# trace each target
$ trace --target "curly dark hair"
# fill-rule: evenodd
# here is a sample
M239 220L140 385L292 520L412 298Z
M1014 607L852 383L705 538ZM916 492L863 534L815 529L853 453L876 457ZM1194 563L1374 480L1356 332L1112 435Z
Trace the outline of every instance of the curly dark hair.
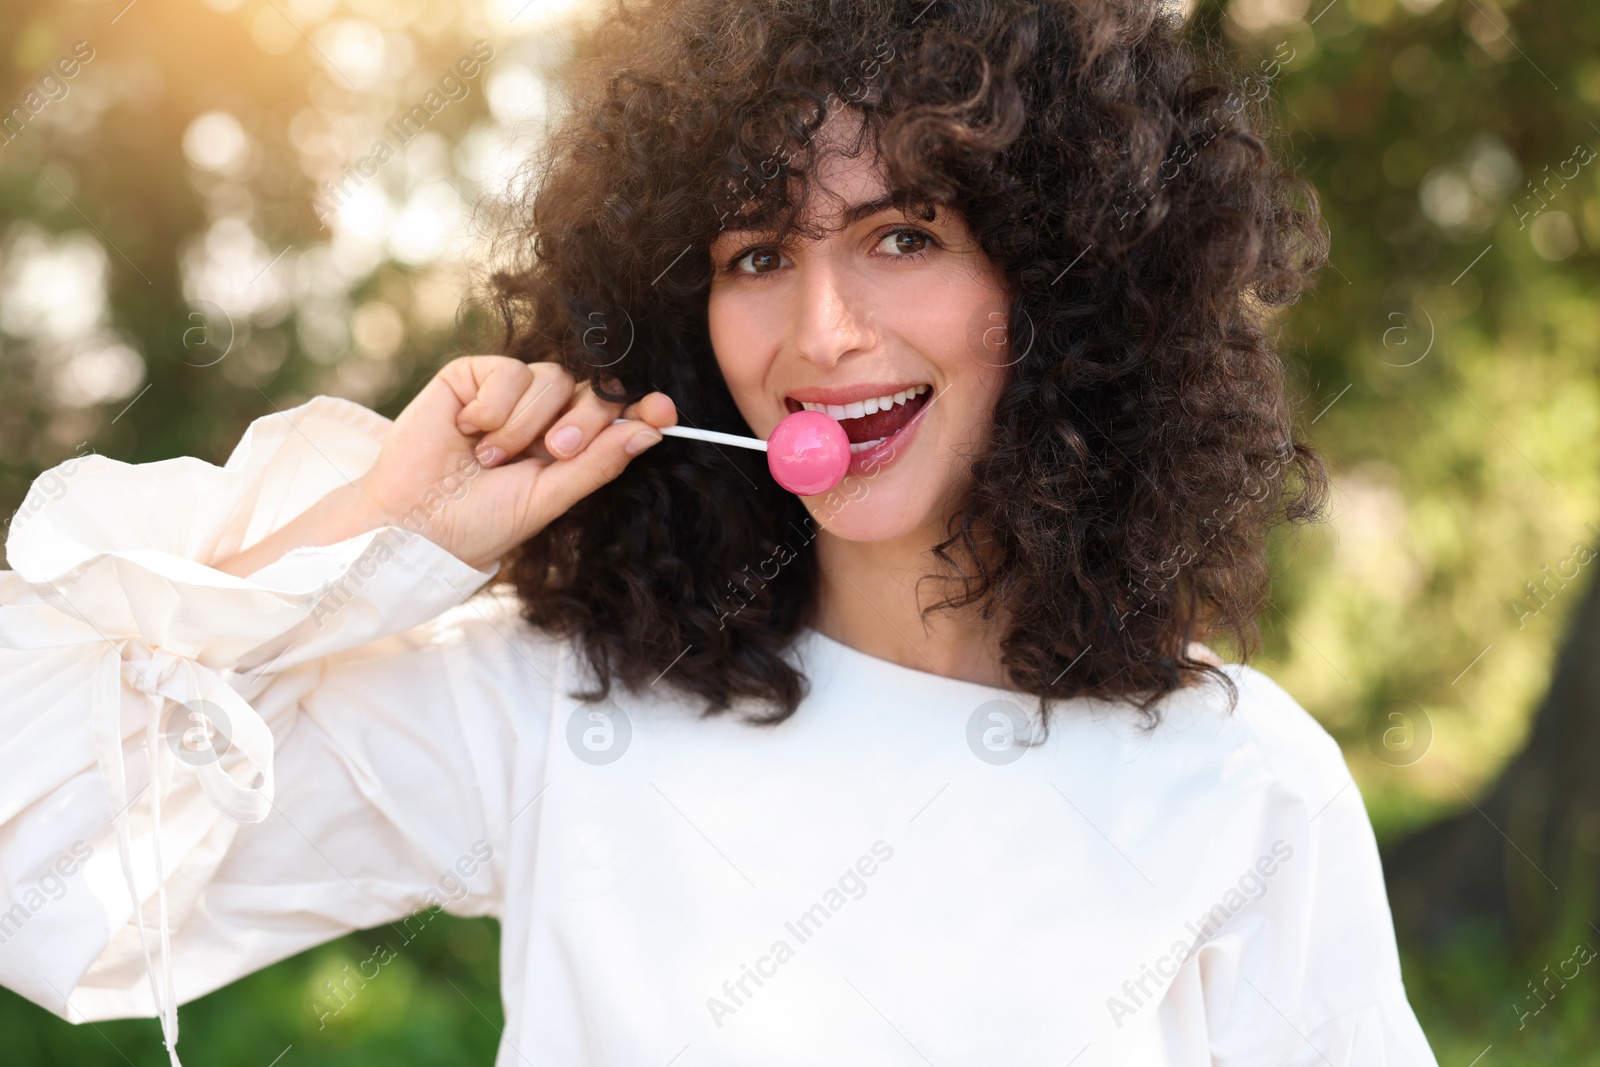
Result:
M1153 726L1164 694L1216 676L1235 707L1237 691L1221 669L1193 656L1188 642L1220 634L1246 659L1260 647L1256 619L1269 593L1267 534L1276 523L1318 520L1328 493L1322 459L1294 435L1283 365L1271 342L1271 312L1296 300L1327 256L1315 190L1269 150L1265 85L1155 0L675 0L633 5L618 0L586 36L562 86L570 106L551 124L507 237L514 256L492 278L510 355L558 362L609 399L631 402L656 389L674 398L684 424L749 434L714 360L707 322L711 243L731 215L785 237L799 225L810 140L836 104L862 115L898 206L933 201L955 207L1012 289L1009 332L1021 352L997 401L990 445L972 459L970 484L936 554L957 591L925 611L969 607L1003 626L1002 663L1016 688L1036 695L1047 726L1053 700L1081 695L1129 700ZM615 680L636 691L671 665L668 682L704 699L706 715L748 699L765 708L747 721L774 724L794 713L806 679L783 654L815 610L814 526L803 503L773 483L759 455L667 440L518 548L506 568L532 624L577 639L601 700Z

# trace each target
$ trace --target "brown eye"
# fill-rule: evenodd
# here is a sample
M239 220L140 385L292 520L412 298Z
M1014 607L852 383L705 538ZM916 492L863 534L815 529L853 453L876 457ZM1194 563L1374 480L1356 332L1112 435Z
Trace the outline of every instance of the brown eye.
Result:
M914 256L924 252L930 247L932 240L931 235L920 229L902 227L884 234L880 241L880 246L887 242L892 242L891 258L902 258Z
M784 254L774 248L753 248L734 261L733 268L742 274L770 274L784 265Z

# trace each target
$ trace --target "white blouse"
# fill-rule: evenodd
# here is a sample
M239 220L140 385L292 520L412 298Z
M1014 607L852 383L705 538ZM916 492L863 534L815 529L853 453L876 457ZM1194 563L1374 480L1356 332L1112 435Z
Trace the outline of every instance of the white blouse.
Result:
M372 463L388 420L352 402L320 397L253 423L223 469L189 457L134 466L89 454L41 475L11 527L0 585L0 982L72 1022L158 1015L173 1050L177 1005L353 929L427 921L428 907L501 921L505 1028L495 1065L1052 1065L1158 1067L1438 1067L1405 995L1371 822L1336 743L1290 696L1253 667L1227 665L1241 698L1233 715L1215 684L1172 693L1153 733L1125 706L1083 698L1063 704L1043 744L1023 745L1032 697L890 664L807 630L793 648L812 689L791 720L769 729L699 713L667 680L588 706L569 695L586 681L569 645L522 622L510 594L482 588L492 577L398 526L290 554L244 579L208 567L274 530ZM381 976L376 958L319 1002L331 1014Z

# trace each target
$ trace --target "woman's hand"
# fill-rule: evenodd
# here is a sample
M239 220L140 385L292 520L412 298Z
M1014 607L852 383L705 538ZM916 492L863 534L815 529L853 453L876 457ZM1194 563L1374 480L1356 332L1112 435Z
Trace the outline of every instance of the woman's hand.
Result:
M480 570L546 526L584 496L617 477L632 458L662 439L659 428L676 424L675 404L662 393L651 393L629 407L603 401L554 363L527 364L510 357L482 355L457 358L442 368L404 409L387 433L373 467L358 480L330 493L305 513L243 553L212 565L234 575L250 575L297 547L330 544L382 526L401 526L425 537Z
M658 428L676 424L674 403L662 393L651 393L630 407L603 401L555 363L533 363L502 356L467 356L449 362L399 415L384 441L377 461L356 485L377 509L380 525L400 525L420 533L475 567L484 567L539 531L585 496L620 475L631 459L662 439ZM617 417L636 421L611 425Z

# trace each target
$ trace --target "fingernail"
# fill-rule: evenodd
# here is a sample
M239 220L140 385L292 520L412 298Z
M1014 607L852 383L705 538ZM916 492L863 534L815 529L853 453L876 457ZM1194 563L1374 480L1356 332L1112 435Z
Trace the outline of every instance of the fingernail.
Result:
M662 435L654 430L646 430L636 434L625 443L625 452L630 455L638 455L661 439Z
M494 446L485 446L476 451L475 455L480 464L485 467L491 467L498 463L505 455L503 450Z
M569 455L577 450L582 441L582 431L576 426L568 425L556 431L551 437L549 443L552 451L562 455Z

